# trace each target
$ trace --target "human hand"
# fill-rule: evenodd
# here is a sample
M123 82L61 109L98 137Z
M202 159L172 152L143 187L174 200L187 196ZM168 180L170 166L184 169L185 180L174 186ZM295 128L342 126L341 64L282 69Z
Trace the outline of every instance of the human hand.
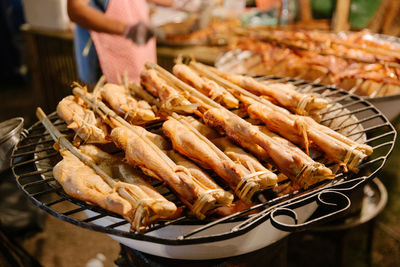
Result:
M131 40L138 45L145 45L149 40L151 38L154 36L154 33L149 26L144 23L144 22L141 21L135 24L126 26L124 33L124 37Z

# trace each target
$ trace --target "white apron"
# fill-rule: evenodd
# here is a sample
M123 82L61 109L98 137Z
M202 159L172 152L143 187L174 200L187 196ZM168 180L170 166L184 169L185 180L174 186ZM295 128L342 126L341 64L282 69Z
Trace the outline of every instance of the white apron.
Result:
M102 71L109 83L118 83L118 75L123 75L126 71L129 79L139 83L140 73L144 67L145 61L156 62L156 45L154 37L144 46L138 46L130 40L122 36L91 31L90 33L96 49ZM134 24L141 21L149 24L149 16L147 4L145 0L111 0L105 13L106 16L116 19L128 24Z

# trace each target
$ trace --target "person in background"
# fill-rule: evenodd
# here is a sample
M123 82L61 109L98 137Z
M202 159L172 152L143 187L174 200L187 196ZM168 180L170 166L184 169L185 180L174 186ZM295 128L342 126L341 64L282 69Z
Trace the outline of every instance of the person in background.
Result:
M77 63L79 76L85 83L93 85L100 78L101 74L105 75L108 82L115 83L119 82L119 76L127 73L129 79L138 82L140 76L140 72L144 67L146 61L156 62L156 51L154 33L149 25L149 11L145 0L68 0L68 14L71 20L76 23L74 42L74 50ZM202 0L148 0L148 2L165 6L169 6L178 9L194 10L200 6Z

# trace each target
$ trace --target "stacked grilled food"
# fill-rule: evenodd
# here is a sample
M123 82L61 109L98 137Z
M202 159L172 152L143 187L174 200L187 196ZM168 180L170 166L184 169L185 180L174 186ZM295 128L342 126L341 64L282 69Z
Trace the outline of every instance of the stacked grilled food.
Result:
M160 218L174 218L182 212L201 220L209 216L222 216L253 205L257 194L265 190L271 190L278 194L308 187L321 181L333 179L336 172L357 172L357 166L373 152L370 146L353 141L318 122L320 112L329 105L327 100L313 94L303 94L296 91L293 85L284 83L264 84L250 77L229 74L193 61L188 64L178 62L173 68L173 74L152 63L148 63L141 76L141 85L131 83L124 79L123 85L105 83L102 78L90 94L82 85L74 88L73 95L66 97L58 104L57 113L75 133L74 148L62 145L60 151L63 158L54 168L54 176L68 194L83 201L89 202L121 215L131 223L133 231L140 232ZM161 181L171 190L186 207L183 211L150 185L153 179ZM324 163L314 161L309 152L319 154ZM119 149L104 150L105 144Z
M358 95L374 97L400 94L400 45L380 39L366 31L336 34L328 32L312 31L289 29L255 28L253 29L237 29L238 34L243 36L239 41L230 45L231 49L249 50L261 56L262 67L256 68L254 74L273 75L284 77L294 77L326 84L333 84Z

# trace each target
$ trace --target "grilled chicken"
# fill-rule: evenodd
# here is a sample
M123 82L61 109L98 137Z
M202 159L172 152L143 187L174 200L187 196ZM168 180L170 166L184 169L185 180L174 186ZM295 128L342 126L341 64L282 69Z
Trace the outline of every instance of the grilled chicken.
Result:
M124 117L125 119L133 124L142 124L146 122L151 121L157 119L150 105L146 101L134 99L124 87L119 85L107 83L102 87L101 92L102 97L110 106L116 113Z
M167 84L165 80L161 78L155 70L150 69L142 71L141 76L141 84L153 95L159 98L161 102L163 108L169 111L182 111L188 113L192 113L197 109L197 105L195 105L188 101L181 93L171 86Z
M208 168L213 170L230 185L234 187L240 182L241 178L244 174L236 164L232 164L232 162L221 159L220 156L194 133L184 125L183 125L173 118L169 118L163 125L164 134L172 141L173 147L176 151L192 159L196 162L200 162L203 166L207 166Z
M182 120L183 119L204 136L210 140L215 139L221 137L215 130L210 127L209 127L202 123L198 120L193 117L189 116L181 116Z
M277 184L278 179L276 174L272 172L262 165L256 158L239 147L235 145L226 138L218 138L211 141L218 147L228 156L235 162L239 163L247 169L250 173L255 174L259 174L254 176L257 181L260 185L261 189L265 189L273 187Z
M282 136L294 143L304 147L308 150L309 144L316 147L325 153L328 158L348 168L353 171L357 171L357 165L370 154L372 153L372 148L367 145L357 143L325 126L319 124L309 117L294 115L280 113L261 103L248 98L242 97L241 99L250 104L247 109L251 118L259 119L263 121L268 129L278 133Z
M126 164L122 163L122 158L115 156L109 154L92 145L80 146L80 151L84 154L90 157L93 161L97 165L111 177L118 180L129 184L128 190L141 202L144 203L154 211L154 213L162 217L170 217L176 212L176 208L175 204L167 200L159 193L147 182L142 178L140 173L132 167Z
M94 170L86 165L70 152L62 149L61 153L63 158L53 169L53 173L56 180L60 183L67 194L80 200L96 204L105 209L116 213L128 218L132 218L132 208L131 204L116 193L113 190Z
M286 108L297 114L304 115L314 114L317 113L328 105L328 101L322 98L317 97L312 94L303 94L296 91L294 85L283 83L278 83L264 84L255 80L254 78L240 75L231 74L209 67L214 73L247 90L257 95L266 96L271 98L281 106Z
M73 129L80 138L86 143L108 143L109 141L107 137L108 133L106 125L97 117L95 116L94 112L88 109L83 107L80 99L73 96L67 96L58 103L57 108L57 113L59 117L67 123L69 129Z
M96 204L103 208L121 215L130 221L134 230L140 231L147 225L157 218L167 218L175 215L177 208L174 203L170 202L161 195L149 184L142 178L140 174L131 167L126 164L122 163L121 158L107 154L96 147L91 145L80 146L80 152L87 156L107 174L115 180L115 184L112 186L104 181L102 177L72 154L70 151L64 150L61 151L63 158L53 169L54 176L68 194L78 199ZM125 194L121 193L123 187Z
M140 167L145 173L153 177L164 181L180 195L185 199L190 202L194 201L196 198L196 193L193 182L187 175L182 172L176 172L156 153L144 142L142 138L134 134L128 129L124 127L118 127L112 130L111 135L112 139L116 145L125 151L125 158L128 164Z
M204 214L210 209L214 207L216 200L209 192L205 192L193 179L190 173L183 166L172 164L164 159L166 156L163 151L154 149L147 144L142 136L136 135L132 131L125 127L117 127L112 130L111 136L115 144L120 147L125 151L125 158L128 164L142 168L143 172L155 178L166 182L167 184L193 212L199 219L204 219L205 215Z
M251 202L251 197L258 191L269 182L264 182L265 177L259 176L255 173L252 173L243 166L234 162L228 156L221 156L222 152L213 144L205 141L206 138L199 133L194 131L187 126L175 119L170 117L163 125L163 129L166 136L172 141L173 147L175 150L203 166L211 169L229 185L240 199L247 203Z
M184 166L201 186L204 191L208 191L217 201L219 203L223 205L227 205L231 204L234 198L232 194L224 190L213 181L209 174L192 162L184 157L177 153L172 150L168 151L168 156L178 165Z
M198 90L205 95L228 108L237 108L239 105L239 101L230 93L224 88L219 85L215 82L204 77L200 77L198 74L185 64L176 64L173 68L173 73L180 79Z
M265 167L253 156L231 142L225 137L221 137L211 128L205 125L192 117L182 117L194 128L207 138L214 144L230 158L235 162L240 164L248 170L251 174L259 173L253 177L259 181L257 181L260 185L261 189L264 189L275 186L277 182L277 176L272 172ZM268 157L262 152L259 153L263 153L264 160ZM262 148L257 145L261 151L265 152Z
M290 146L278 142L262 132L256 127L230 112L224 109L212 108L205 113L203 118L206 124L226 133L226 135L240 145L243 146L243 142L248 143L255 143L264 149L268 155L268 156L276 165L280 171L298 183L306 187L309 185L324 179L328 179L333 178L332 171L321 164L314 161L308 156L300 150L299 151L295 150Z
M295 77L306 80L326 84L334 84L341 88L348 90L359 95L381 96L399 94L400 92L399 68L396 66L398 59L391 58L390 60L384 56L377 53L365 53L362 49L373 49L372 47L360 43L361 49L357 49L349 48L343 42L334 44L335 48L323 49L319 51L318 47L307 50L302 49L300 50L283 46L279 46L252 38L246 38L236 43L234 49L238 49L249 50L260 55L263 61L257 73L250 73L248 74L271 75L283 77ZM328 38L324 38L319 44L329 44ZM398 55L399 51L394 51L394 54Z

